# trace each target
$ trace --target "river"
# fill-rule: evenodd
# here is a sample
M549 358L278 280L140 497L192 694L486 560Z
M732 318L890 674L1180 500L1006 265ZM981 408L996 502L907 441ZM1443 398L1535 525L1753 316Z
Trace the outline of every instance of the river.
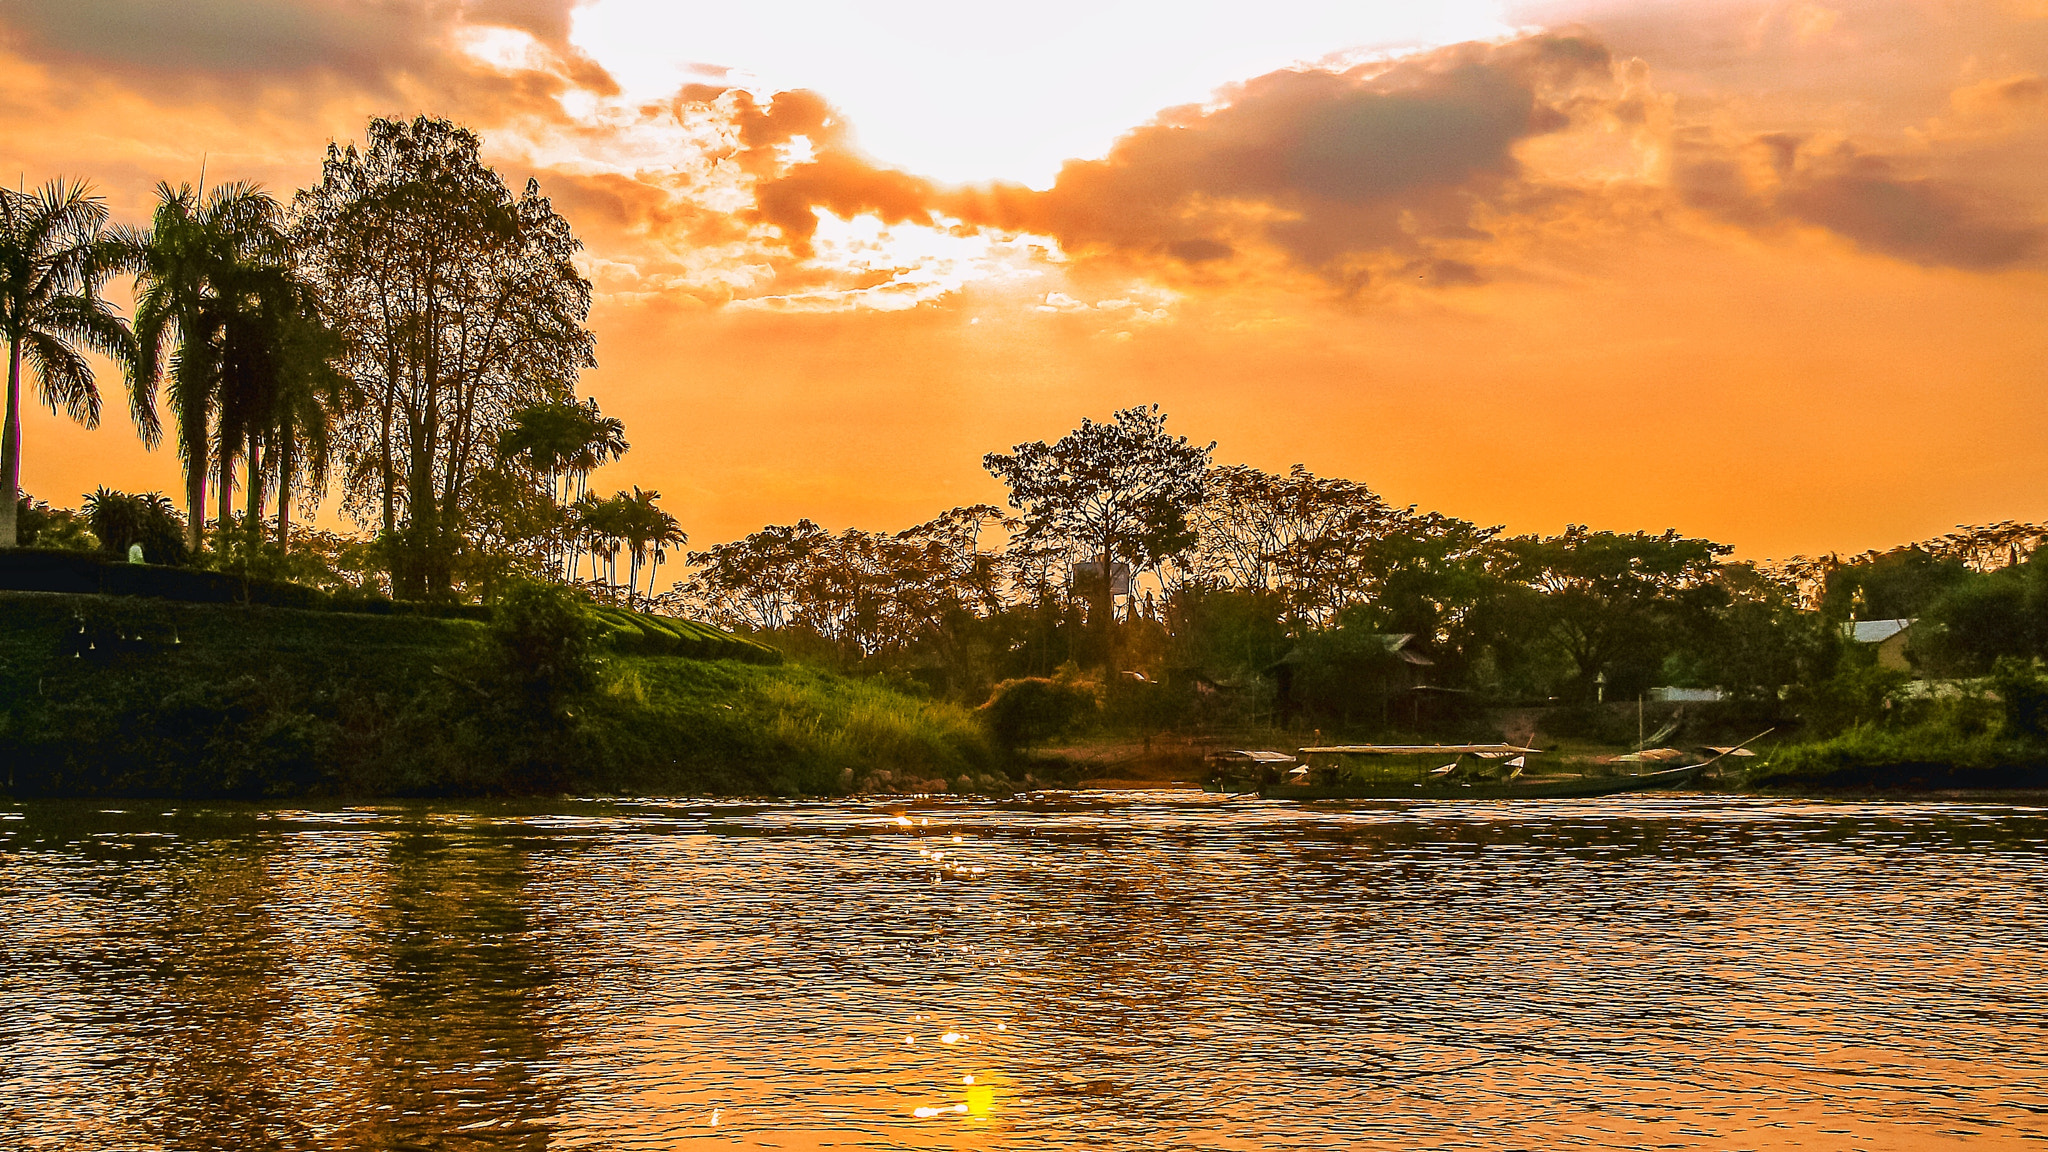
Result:
M1853 804L1678 795L1562 802L1281 805L1154 791L984 801L732 803L672 800L294 809L146 803L0 804L0 1147L12 1149L948 1149L2041 1148L2048 1131L2048 808L1975 803Z

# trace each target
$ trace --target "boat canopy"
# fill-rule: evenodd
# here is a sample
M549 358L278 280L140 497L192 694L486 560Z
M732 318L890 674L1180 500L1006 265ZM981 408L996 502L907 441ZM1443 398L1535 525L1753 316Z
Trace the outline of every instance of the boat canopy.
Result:
M1298 750L1302 755L1317 754L1377 755L1385 756L1460 755L1470 754L1490 758L1518 755L1540 754L1540 749L1504 744L1440 745L1358 745L1305 747Z
M1687 754L1681 750L1665 747L1647 749L1613 757L1612 762L1633 763L1671 763L1687 758Z
M1239 750L1221 750L1210 753L1207 758L1212 761L1239 763L1270 764L1292 764L1296 762L1296 757L1283 752L1264 750Z

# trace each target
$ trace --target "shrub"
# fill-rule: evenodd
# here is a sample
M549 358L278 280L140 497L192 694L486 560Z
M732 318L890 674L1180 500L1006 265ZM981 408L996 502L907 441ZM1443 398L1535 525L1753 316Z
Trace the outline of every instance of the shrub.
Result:
M89 530L83 517L74 510L55 507L24 494L19 495L17 506L17 548L37 547L54 550L93 551L98 549L99 543Z
M2005 736L2039 743L2048 741L2048 682L2030 660L2008 656L1997 659L1992 676L1992 685L2002 702Z
M1793 692L1791 701L1802 721L1814 732L1825 735L1841 732L1859 724L1881 723L1889 719L1909 679L1906 673L1878 666L1874 662L1845 660L1830 679L1808 686L1801 686Z
M128 494L101 487L85 499L84 515L103 550L124 559L132 545L141 544L146 562L176 565L186 560L185 526L168 499L160 493Z
M1054 739L1082 728L1097 715L1101 707L1099 690L1093 685L1065 679L1031 677L1003 681L995 685L990 699L978 710L990 733L1005 746L1014 748Z
M481 677L525 706L531 716L552 716L566 699L594 688L598 672L597 629L580 594L557 585L523 581L509 585L497 603L484 640Z

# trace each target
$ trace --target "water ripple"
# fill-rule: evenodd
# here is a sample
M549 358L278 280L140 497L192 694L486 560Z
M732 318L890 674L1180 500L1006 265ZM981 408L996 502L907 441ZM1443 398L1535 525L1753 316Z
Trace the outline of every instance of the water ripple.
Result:
M1663 1147L1688 1148L2038 1146L2048 1125L2048 995L2041 977L2048 808L1983 804L1833 804L1685 796L1542 802L1292 805L1164 793L1040 795L998 803L942 800L752 804L676 799L464 807L392 805L325 810L41 804L0 812L0 1146L23 1149L663 1149L711 1146L1018 1149Z

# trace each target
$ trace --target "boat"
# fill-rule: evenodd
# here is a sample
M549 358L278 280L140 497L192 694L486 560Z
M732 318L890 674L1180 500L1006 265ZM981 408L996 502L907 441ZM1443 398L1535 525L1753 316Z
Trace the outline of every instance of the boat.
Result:
M1240 750L1212 754L1210 790L1296 801L1339 800L1531 799L1588 797L1670 787L1689 782L1711 759L1642 771L1649 760L1614 765L1631 770L1602 775L1524 776L1529 757L1541 754L1538 749L1503 743L1452 745L1344 745L1301 748L1297 757L1283 753Z
M1694 764L1634 775L1543 778L1498 782L1482 780L1417 782L1406 785L1391 782L1351 784L1283 783L1263 785L1258 792L1265 799L1304 801L1370 799L1482 800L1590 797L1674 787L1691 781L1704 765Z

